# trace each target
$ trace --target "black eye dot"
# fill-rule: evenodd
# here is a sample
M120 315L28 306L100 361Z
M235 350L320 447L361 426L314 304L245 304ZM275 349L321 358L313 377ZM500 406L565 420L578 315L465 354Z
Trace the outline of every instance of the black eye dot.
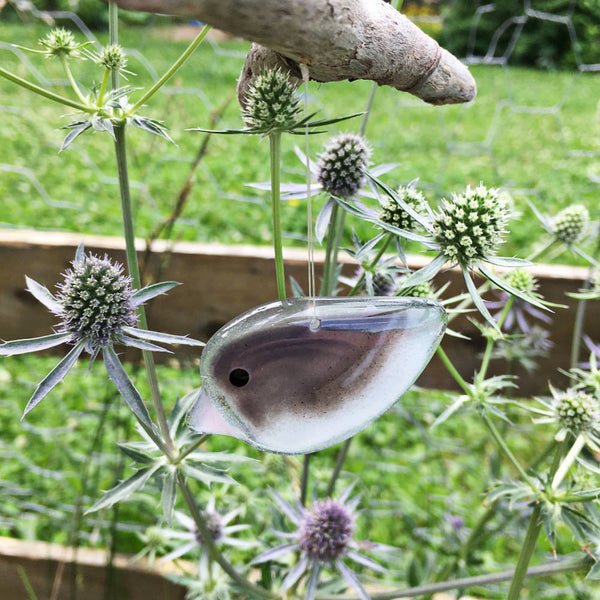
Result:
M250 380L250 376L249 372L244 369L240 368L236 368L231 371L229 375L229 380L231 384L237 387L242 387L246 385Z

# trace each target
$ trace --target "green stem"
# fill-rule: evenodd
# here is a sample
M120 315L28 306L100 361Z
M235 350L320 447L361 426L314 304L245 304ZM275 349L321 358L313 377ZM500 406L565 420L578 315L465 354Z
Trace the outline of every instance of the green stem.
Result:
M88 100L85 98L71 72L67 57L63 55L62 59L62 63L66 73L71 86L76 95L83 104L88 104Z
M308 483L309 479L311 454L306 454L304 457L302 474L300 490L300 502L303 506L306 504L306 500L308 492Z
M552 490L556 490L562 482L569 469L578 457L586 442L584 435L580 434L569 451L560 464L552 481L551 488Z
M273 221L273 241L275 257L275 264L278 296L280 300L286 298L286 292L282 244L282 234L280 208L280 166L281 144L281 132L274 132L269 135L270 145L271 187L272 223Z
M392 240L392 234L388 234L378 252L367 268L369 269L374 267L380 260L387 249ZM363 283L365 279L365 273L363 272L356 283L353 288L349 291L348 296L353 296L357 294L361 289Z
M104 96L110 75L110 69L105 69L105 70L101 84L98 94L96 102L97 106L99 107L103 106Z
M328 497L332 496L335 490L335 486L341 472L341 470L346 459L353 438L351 437L345 441L343 445L338 452L335 465L328 486L326 493Z
M464 392L470 397L472 393L471 387L460 374L447 355L443 349L439 345L436 352L446 368L450 374L455 380Z
M26 89L53 101L87 113L94 113L95 109L87 104L83 104L69 99L42 88L18 76L11 73L0 67L0 75L12 82L17 84Z
M37 597L30 582L24 568L20 565L16 565L16 569L25 589L28 596L29 600L37 600Z
M205 25L205 26L198 35L178 59L156 83L136 102L130 111L132 115L165 84L187 60L200 44L211 29L211 25Z
M370 91L366 106L365 111L362 118L361 123L359 130L359 134L362 138L365 135L369 117L372 109L376 92L378 87L377 83L373 82Z
M189 446L185 448L185 450L180 453L175 460L171 462L176 465L181 463L185 458L211 437L211 434L202 434Z
M528 476L524 469L507 445L495 426L493 422L487 414L483 412L482 419L493 437L504 454L514 466L524 480L536 495L540 492L532 479Z
M508 595L506 600L516 600L519 598L532 556L535 549L538 537L542 526L542 522L540 517L541 507L539 503L534 506L527 531L511 583Z
M552 240L545 245L539 248L528 256L527 259L532 262L536 260L541 256L552 249L557 243L557 240Z
M330 219L328 231L322 283L321 292L321 296L331 296L334 286L334 278L336 263L337 261L334 262L334 250L336 246L338 226L338 217L344 212L339 210L338 204L334 203Z
M133 287L137 289L141 289L141 281L135 245L135 236L132 204L130 192L127 159L125 126L121 124L114 128L116 157L124 232L127 260L129 273L132 279ZM173 457L175 447L170 432L160 393L153 356L149 350L142 351L147 377L160 431L168 449L170 450L169 457ZM147 329L147 320L144 307L140 306L138 310L140 328Z
M371 600L396 600L400 598L422 596L450 590L470 588L470 587L491 585L511 580L516 570L512 569L500 572L457 579L444 582L428 584L409 588L370 594ZM592 561L588 558L565 561L555 561L529 568L524 575L528 578L551 576L588 569ZM354 595L317 595L315 600L360 600Z
M485 379L491 358L492 351L496 340L496 337L488 337L481 365L477 375L481 380ZM500 316L497 323L498 330L501 331L503 324L513 304L514 300L514 296L509 296Z
M196 525L208 552L212 558L216 561L237 586L249 594L262 598L275 599L277 596L262 588L254 585L236 571L219 550L214 541L213 536L210 532L206 521L196 502L195 498L190 489L186 479L180 472L178 475L178 485L192 517Z

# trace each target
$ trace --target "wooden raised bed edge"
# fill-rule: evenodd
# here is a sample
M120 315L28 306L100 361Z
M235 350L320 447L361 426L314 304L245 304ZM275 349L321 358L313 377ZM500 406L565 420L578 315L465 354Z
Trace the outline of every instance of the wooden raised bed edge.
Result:
M248 309L276 298L273 253L271 247L235 246L181 242L173 245L158 240L152 247L153 252L148 262L147 272L153 273L161 260L166 266L159 280L174 280L183 284L166 295L154 300L149 308L150 328L170 333L187 334L205 341L223 324ZM0 230L0 339L6 340L38 336L49 333L57 321L25 289L25 274L52 290L73 257L77 247L83 240L88 250L101 255L107 254L120 262L125 262L124 243L121 238L24 230ZM558 309L549 328L554 347L532 375L519 370L519 394L526 395L544 393L549 379L559 386L566 382L556 369L568 367L576 301L564 295L580 288L587 275L587 269L582 267L537 265L530 269L540 282L539 291L547 300L568 305L568 309ZM463 340L447 336L444 341L444 347L463 375L469 379L477 365L484 343L476 328L464 317L452 324L472 339ZM306 289L306 250L289 248L284 250L287 277L292 276ZM421 386L448 389L455 387L444 367L434 358L418 382ZM594 317L596 309L588 309L584 331L594 339L600 339L600 320ZM439 279L450 282L449 293L464 291L462 276L457 270L449 270ZM345 274L352 275L357 266L347 257L342 256ZM409 263L416 268L427 261L423 256L409 256ZM322 270L323 252L316 251L317 278ZM138 240L139 258L144 259L145 242Z
M99 549L81 548L76 550L62 545L0 537L0 599L5 600L30 600L19 572L20 566L37 596L37 600L52 600L52 590L59 569L61 569L59 594L55 597L60 600L185 600L185 588L164 578L168 574L182 573L173 563L155 562L151 568L145 560L133 562L128 555L117 554L112 557L112 568L108 567L108 551ZM195 566L192 562L178 560L179 565L183 564L190 574L195 573ZM433 595L433 600L455 600L455 596L440 593ZM370 591L388 591L389 587L371 586ZM478 600L469 596L462 596L462 600Z

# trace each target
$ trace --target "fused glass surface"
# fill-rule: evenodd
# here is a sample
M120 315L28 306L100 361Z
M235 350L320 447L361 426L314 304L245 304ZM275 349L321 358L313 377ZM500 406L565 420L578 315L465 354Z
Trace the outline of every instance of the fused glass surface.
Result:
M194 431L232 435L264 450L288 454L300 454L315 451L335 444L358 432L387 410L410 387L429 361L443 334L447 320L445 311L436 301L420 298L380 297L344 298L286 299L257 307L228 323L211 338L203 352L201 363L202 390L190 413L190 425Z

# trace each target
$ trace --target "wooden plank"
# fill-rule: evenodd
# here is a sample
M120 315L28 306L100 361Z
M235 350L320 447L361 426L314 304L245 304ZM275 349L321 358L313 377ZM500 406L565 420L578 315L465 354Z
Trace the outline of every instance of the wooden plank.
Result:
M18 569L23 572L39 600L51 600L53 587L59 582L58 594L54 598L76 600L149 600L185 600L185 589L163 577L168 573L181 573L170 564L156 565L151 567L143 560L133 563L130 556L118 554L113 557L113 569L108 569L108 554L107 550L84 548L74 549L56 544L34 541L26 541L0 537L0 598L8 600L30 600ZM188 565L193 571L194 565Z
M154 300L149 308L150 327L154 329L177 334L188 334L205 341L222 325L235 316L257 305L276 299L273 252L269 247L231 246L182 242L171 246L161 240L154 244L147 271L153 273L163 260L166 265L160 280L175 280L183 284L166 295ZM48 334L57 321L24 289L26 274L52 290L73 257L78 244L83 240L88 250L101 255L107 254L118 261L125 262L124 242L118 238L63 233L16 230L0 230L0 338L7 340ZM580 289L588 271L581 267L539 265L531 269L540 280L540 293L549 301L567 304L567 309L558 309L550 329L554 346L548 357L540 361L540 368L530 376L517 366L515 372L520 375L520 393L524 395L543 393L549 380L559 386L565 383L556 368L568 366L575 302L563 294ZM471 377L484 347L484 341L472 323L462 316L452 326L470 336L469 341L446 337L443 346L466 378ZM287 276L293 276L307 289L306 250L286 248L284 252ZM418 382L422 386L449 389L455 385L442 365L434 359ZM597 317L597 306L589 305L584 329L593 339L600 340L600 321ZM438 281L450 281L450 293L463 291L462 275L456 270L448 270ZM342 255L345 275L351 275L357 268L351 259ZM409 262L417 268L427 261L423 256L411 256ZM323 252L316 251L317 278L322 271ZM139 255L143 260L145 243L138 240ZM504 368L499 361L493 361L498 373ZM135 358L136 354L130 353L127 358Z

